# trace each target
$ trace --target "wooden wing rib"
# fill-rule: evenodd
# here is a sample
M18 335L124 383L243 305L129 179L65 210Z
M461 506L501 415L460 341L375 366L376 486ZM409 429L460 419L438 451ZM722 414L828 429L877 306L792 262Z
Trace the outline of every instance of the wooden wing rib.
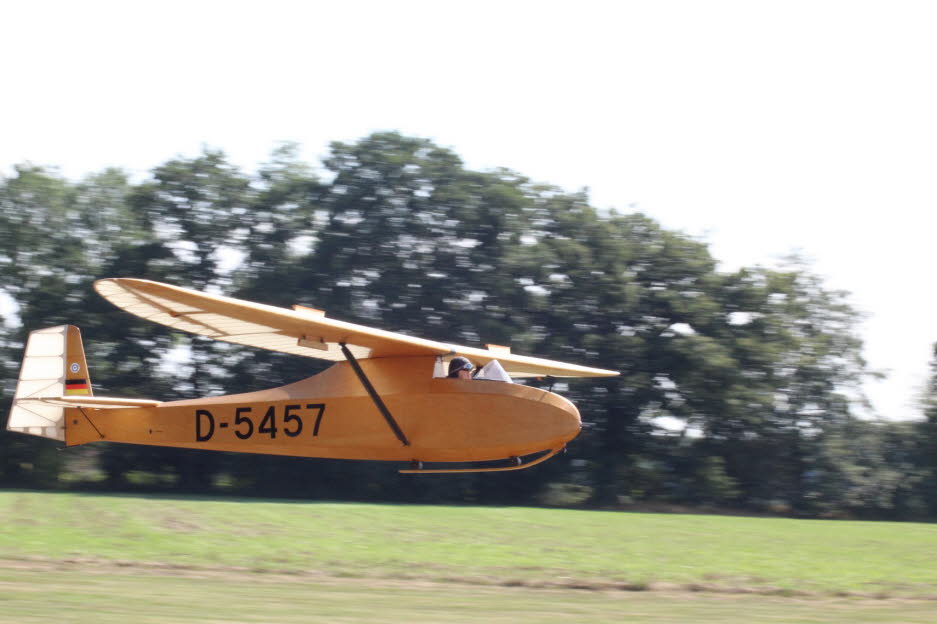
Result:
M336 361L345 359L338 344L345 342L356 358L414 355L444 354L449 352L448 345L326 318L322 316L210 294L151 281L127 278L101 279L94 284L97 292L119 308L148 320L180 330L224 341L291 354Z
M119 308L148 320L180 330L228 342L308 357L337 361L344 360L339 344L346 343L354 356L359 359L396 356L464 355L480 366L496 358L511 376L557 376L567 377L612 376L618 372L476 348L456 346L331 319L310 311L292 310L220 296L146 280L127 278L113 278L96 281L96 291Z

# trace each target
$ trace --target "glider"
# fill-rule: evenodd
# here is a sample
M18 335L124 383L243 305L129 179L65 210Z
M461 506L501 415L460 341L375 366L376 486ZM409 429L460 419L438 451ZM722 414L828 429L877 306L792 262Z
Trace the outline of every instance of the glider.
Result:
M100 441L293 456L410 462L410 468L400 472L469 472L511 470L529 467L552 457L580 432L581 423L577 407L557 393L510 382L512 377L610 377L618 372L514 354L506 347L481 348L452 345L327 318L324 312L301 306L286 309L139 279L117 278L96 281L96 292L124 311L172 328L227 342L336 362L330 368L304 380L269 390L178 401L94 397L78 327L67 325L37 330L29 336L7 430L61 440L68 446ZM445 367L455 357L464 357L481 369L474 379L448 378ZM500 461L500 465L460 468L451 465ZM440 468L424 468L425 463L440 464Z

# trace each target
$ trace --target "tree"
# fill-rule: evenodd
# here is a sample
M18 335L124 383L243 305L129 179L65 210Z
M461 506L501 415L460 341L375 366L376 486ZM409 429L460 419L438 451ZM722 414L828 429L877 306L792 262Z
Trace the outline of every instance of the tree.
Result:
M815 442L816 451L811 455L805 478L804 512L814 515L841 517L861 516L879 518L920 518L926 516L925 486L929 483L928 472L920 466L919 422L880 422L855 419L825 427Z
M69 183L52 172L38 167L23 165L15 168L15 175L0 183L0 290L14 302L22 324L9 323L1 328L6 382L3 387L5 402L12 398L21 355L28 332L34 329L67 323L85 313L87 296L94 275L115 247L119 238L133 232L124 202L128 186L126 178L118 171L110 170L77 184ZM3 476L11 483L54 484L61 460L48 441L3 432L5 450Z
M133 468L172 474L183 489L206 490L221 473L240 491L267 494L429 501L517 502L574 497L605 506L642 498L712 504L767 505L772 501L811 513L829 512L816 498L830 495L816 481L818 473L860 492L853 473L834 470L836 457L860 454L848 443L861 381L867 372L854 329L858 317L843 293L831 291L803 264L720 273L706 243L664 228L646 215L596 211L585 192L567 192L506 170L468 171L456 154L427 140L386 132L331 146L323 179L298 159L295 146L281 145L255 176L242 173L217 152L168 161L138 185L112 170L73 185L41 169L24 167L0 189L0 287L14 298L31 325L3 336L0 346L13 356L28 329L80 319L98 387L107 394L177 398L273 386L306 377L325 366L314 361L183 336L117 312L90 289L93 278L109 276L143 277L284 306L296 303L324 309L339 318L462 344L510 344L515 351L620 370L619 378L579 382L527 381L560 390L577 403L587 427L566 454L528 471L495 475L458 475L430 481L398 475L384 465L206 453L114 445L103 447L101 463L116 484ZM859 428L865 449L878 448L880 483L891 483L901 436L891 429L885 438ZM835 499L840 507L861 500L886 508L865 496ZM891 501L911 500L898 488ZM169 354L183 355L169 368Z
M869 373L861 354L861 341L854 330L861 316L846 302L846 293L826 289L818 277L810 273L804 264L796 260L782 270L748 269L727 277L722 305L728 314L721 341L728 346L733 361L721 383L727 387L718 410L702 421L706 434L726 457L730 474L736 476L752 501L777 501L797 509L806 506L804 477L809 468L819 435L826 429L843 425L853 420L857 405L866 405L860 386Z
M933 347L933 353L930 365L930 373L927 385L921 403L924 419L920 426L918 439L921 439L920 461L925 477L922 489L931 516L937 516L937 342Z

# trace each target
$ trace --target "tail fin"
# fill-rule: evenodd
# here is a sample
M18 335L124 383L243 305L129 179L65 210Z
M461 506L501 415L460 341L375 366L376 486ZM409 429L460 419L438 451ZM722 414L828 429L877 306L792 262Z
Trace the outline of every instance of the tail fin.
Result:
M64 441L64 415L65 407L36 400L51 397L80 396L92 397L91 385L79 329L71 325L64 325L31 332L28 339L12 408L8 419L7 430L30 434Z

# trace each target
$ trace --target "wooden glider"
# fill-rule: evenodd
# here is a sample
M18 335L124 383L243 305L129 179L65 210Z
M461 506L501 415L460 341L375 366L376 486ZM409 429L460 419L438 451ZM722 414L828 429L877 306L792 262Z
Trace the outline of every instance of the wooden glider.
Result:
M450 472L516 470L547 460L578 434L581 425L578 410L564 397L536 388L510 383L510 377L606 377L618 372L513 354L505 347L476 348L452 345L330 319L323 312L298 306L290 310L138 279L99 279L95 290L118 307L153 322L223 341L337 362L316 376L282 387L255 392L171 402L93 396L79 330L70 324L31 332L7 429L62 440L69 446L99 441L297 456L410 462L410 472ZM474 379L446 378L445 365L454 356L466 357L483 371ZM471 463L507 460L508 465L460 468L423 469L425 463ZM522 457L540 455L527 463Z

